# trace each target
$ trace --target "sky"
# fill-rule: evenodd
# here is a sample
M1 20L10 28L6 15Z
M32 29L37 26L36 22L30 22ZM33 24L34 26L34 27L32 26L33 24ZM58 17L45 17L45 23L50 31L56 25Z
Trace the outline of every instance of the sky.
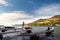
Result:
M60 0L0 0L0 25L11 25L18 24L22 24L23 20L25 23L28 23L32 22L41 18L46 19L44 18L49 18L55 15L59 15L60 13Z

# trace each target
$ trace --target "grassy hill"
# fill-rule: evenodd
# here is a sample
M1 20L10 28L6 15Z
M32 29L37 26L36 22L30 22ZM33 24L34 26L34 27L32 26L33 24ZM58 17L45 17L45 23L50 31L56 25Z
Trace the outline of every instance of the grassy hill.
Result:
M33 22L28 24L28 25L35 26L60 26L60 15L56 15L52 17L47 19L39 19Z

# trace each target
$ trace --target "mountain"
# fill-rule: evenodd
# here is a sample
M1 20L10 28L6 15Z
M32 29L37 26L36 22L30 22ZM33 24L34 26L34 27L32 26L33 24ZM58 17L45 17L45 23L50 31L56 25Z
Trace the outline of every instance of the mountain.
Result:
M60 15L56 15L52 17L47 19L39 19L33 22L28 24L28 25L35 26L60 26Z

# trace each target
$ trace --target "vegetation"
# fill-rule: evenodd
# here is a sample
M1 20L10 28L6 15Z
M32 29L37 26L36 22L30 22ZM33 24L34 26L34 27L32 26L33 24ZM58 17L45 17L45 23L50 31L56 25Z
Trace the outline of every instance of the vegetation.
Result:
M31 23L27 24L33 26L60 26L60 15L56 15L48 19L40 19Z

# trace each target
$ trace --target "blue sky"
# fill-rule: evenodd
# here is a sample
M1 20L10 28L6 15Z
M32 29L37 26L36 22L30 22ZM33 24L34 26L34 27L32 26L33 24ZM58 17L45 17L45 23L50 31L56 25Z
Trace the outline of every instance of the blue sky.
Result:
M23 20L24 21L26 22L24 23L29 23L41 18L48 18L52 16L60 14L60 0L0 0L0 24L5 25L10 25L17 24L21 24Z

